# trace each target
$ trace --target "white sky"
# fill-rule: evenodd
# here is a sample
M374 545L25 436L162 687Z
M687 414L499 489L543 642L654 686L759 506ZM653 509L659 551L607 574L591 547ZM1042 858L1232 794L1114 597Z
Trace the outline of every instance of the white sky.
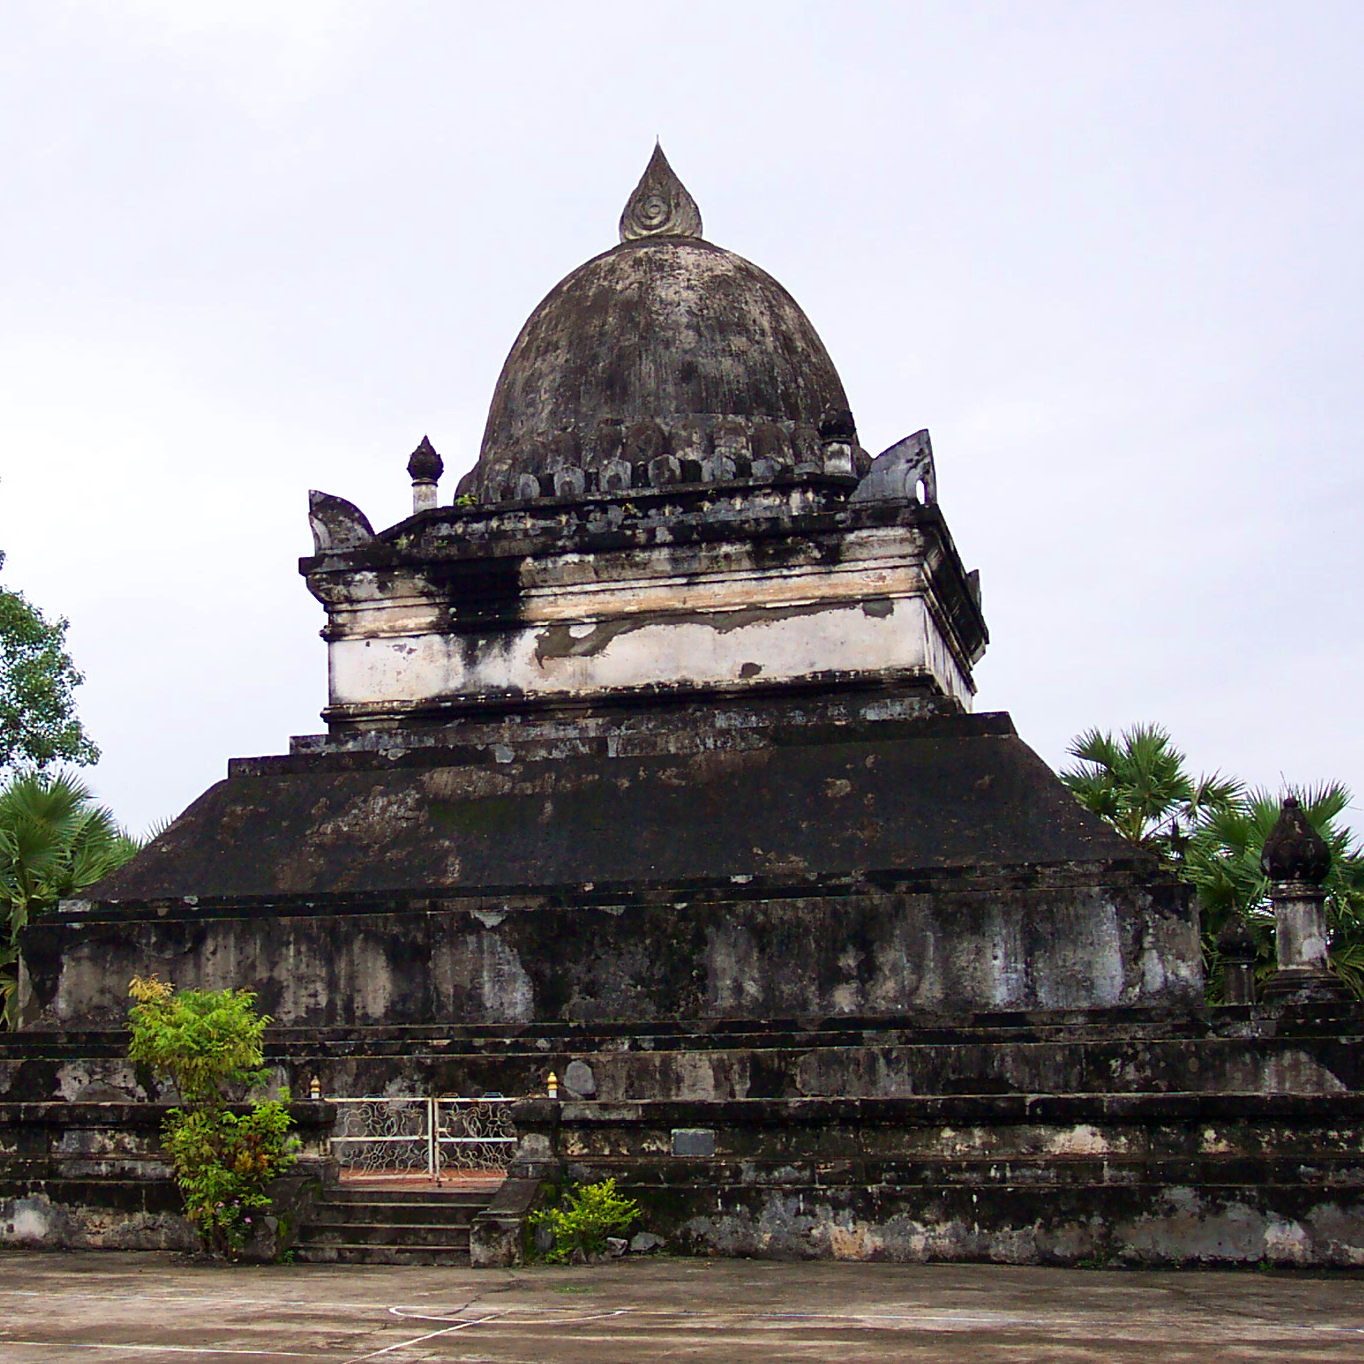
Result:
M425 432L447 459L446 497L475 454L494 379L532 305L565 273L615 240L615 221L657 134L703 211L707 236L773 272L808 311L842 373L865 446L874 453L924 425L933 431L942 503L968 567L979 566L993 642L978 672L980 709L1010 709L1022 734L1052 763L1081 728L1162 721L1199 766L1265 783L1341 778L1364 794L1360 385L1364 3L1305 2L865 3L489 3L297 0L5 0L0 6L0 114L6 210L0 217L0 536L6 583L70 622L83 719L105 754L91 781L133 829L176 812L223 773L228 756L284 751L289 734L318 732L326 682L321 610L297 576L310 486L349 498L385 526L411 507L405 457Z

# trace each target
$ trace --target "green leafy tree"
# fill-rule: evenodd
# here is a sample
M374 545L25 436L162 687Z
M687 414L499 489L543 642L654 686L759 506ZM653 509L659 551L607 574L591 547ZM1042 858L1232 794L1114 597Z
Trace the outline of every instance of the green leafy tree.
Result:
M13 1025L19 933L36 913L54 907L59 899L76 895L133 857L141 845L118 826L108 809L96 803L88 787L70 775L30 772L14 776L0 790L0 951L0 995L4 1001L5 1020Z
M272 1206L268 1185L294 1165L299 1142L289 1135L291 1122L284 1100L258 1099L233 1107L233 1102L265 1084L262 1040L269 1017L255 1012L255 993L246 989L215 991L179 990L153 976L131 981L130 1059L148 1065L154 1074L174 1082L184 1106L169 1110L163 1128L164 1143L190 1219L209 1253L230 1260L238 1260Z
M1158 726L1136 726L1115 737L1097 730L1086 731L1068 749L1076 764L1061 771L1061 778L1080 802L1130 841L1153 852L1196 890L1210 993L1220 989L1221 967L1216 938L1233 914L1243 915L1258 946L1258 972L1264 976L1274 969L1273 918L1260 859L1264 842L1279 816L1281 795L1261 790L1247 790L1242 783L1220 775L1192 777L1167 731ZM1332 965L1345 983L1364 998L1364 853L1350 829L1339 821L1352 800L1349 790L1337 783L1305 791L1290 790L1332 850L1332 869L1326 884Z
M0 768L43 768L59 760L83 766L98 760L99 751L86 735L76 715L73 691L84 680L67 653L65 639L68 623L63 617L50 621L19 592L0 587ZM0 551L0 568L5 557Z

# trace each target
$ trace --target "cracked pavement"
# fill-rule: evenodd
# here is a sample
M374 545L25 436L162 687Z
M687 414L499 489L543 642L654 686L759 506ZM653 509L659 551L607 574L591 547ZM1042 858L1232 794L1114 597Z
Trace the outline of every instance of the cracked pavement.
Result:
M1198 1361L1357 1361L1364 1358L1364 1275L1166 1271L1091 1271L984 1265L900 1265L651 1258L580 1267L483 1270L418 1267L299 1265L229 1268L198 1264L163 1253L5 1253L0 1254L0 1359L9 1364L211 1361L215 1364L324 1361L334 1364L415 1364L420 1361L478 1361L483 1364L633 1364L640 1360L829 1361L841 1364L943 1360L961 1364L1017 1364L1021 1361Z

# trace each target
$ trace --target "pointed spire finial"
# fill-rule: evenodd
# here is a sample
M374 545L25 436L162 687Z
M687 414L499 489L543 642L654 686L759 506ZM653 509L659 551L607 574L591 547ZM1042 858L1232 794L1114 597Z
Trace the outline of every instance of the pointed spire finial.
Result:
M414 514L437 506L437 484L444 471L443 459L431 444L428 437L424 435L421 442L409 458L407 469L412 481Z
M677 235L699 237L702 231L701 215L695 201L673 171L664 154L660 143L656 142L654 152L642 177L628 200L620 221L620 235L623 242L651 236Z
M1288 796L1283 800L1280 814L1263 846L1261 862L1262 869L1271 881L1291 881L1321 886L1330 871L1332 860L1330 847L1311 823L1296 797Z
M418 447L412 452L407 465L409 476L415 481L437 482L443 473L444 467L442 458L430 443L428 437L424 435Z

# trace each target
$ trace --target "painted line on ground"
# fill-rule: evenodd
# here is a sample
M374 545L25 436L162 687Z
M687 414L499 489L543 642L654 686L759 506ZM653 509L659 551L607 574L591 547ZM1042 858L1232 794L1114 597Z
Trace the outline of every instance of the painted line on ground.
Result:
M242 1348L211 1347L202 1345L186 1346L147 1344L25 1340L0 1336L0 1347L17 1346L41 1348L47 1350L119 1350L140 1352L144 1357L163 1353L198 1355L222 1355L255 1356L270 1358L294 1358L335 1359L334 1352L322 1353L281 1349L265 1350Z
M563 1310L547 1308L508 1308L503 1311L480 1319L475 1323L465 1318L446 1316L424 1315L416 1310L410 1311L399 1305L388 1309L390 1313L404 1320L418 1320L436 1322L459 1322L463 1324L479 1324L496 1320L506 1320L507 1324L515 1324L510 1318L519 1314L537 1314ZM571 1325L625 1315L653 1315L657 1316L700 1315L691 1313L629 1308L628 1307L582 1314L577 1316L546 1319L538 1315L525 1324L542 1325Z
M367 1361L379 1358L396 1350L409 1348L446 1335L494 1320L499 1314L494 1314L488 1317L469 1320L410 1339L398 1342L364 1355L351 1357L344 1364L363 1364Z
M341 1309L359 1311L381 1310L386 1306L382 1300L362 1302L328 1302L310 1298L288 1299L263 1299L242 1297L237 1295L225 1296L141 1291L140 1286L133 1284L138 1301L174 1304L201 1304L211 1306L229 1305L270 1307L279 1310L294 1307L312 1309ZM44 1290L21 1290L0 1288L0 1297L19 1296L68 1301L90 1300L99 1301L111 1298L126 1298L131 1286L121 1284L99 1292L78 1292L55 1288Z

